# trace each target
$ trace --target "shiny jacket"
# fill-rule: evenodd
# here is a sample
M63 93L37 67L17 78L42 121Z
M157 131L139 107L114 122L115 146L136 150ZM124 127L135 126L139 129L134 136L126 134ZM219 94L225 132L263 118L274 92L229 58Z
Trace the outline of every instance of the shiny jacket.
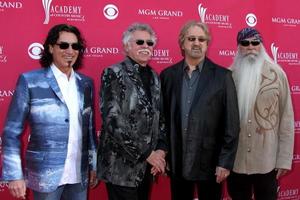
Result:
M60 182L62 175L67 154L67 149L69 133L69 112L53 73L50 67L33 71L20 75L16 88L8 113L7 118L2 137L3 144L3 153L2 180L12 180L25 179L28 187L36 191L43 192L50 192L55 190ZM93 101L93 84L91 79L81 74L75 72L76 82L80 97L79 101L82 120L82 147L81 170L82 186L87 186L88 182L88 174L89 170L95 170L96 166L96 140L94 126ZM22 169L20 153L21 153L21 143L20 138L26 122L28 122L31 131L25 158L26 159L24 174Z
M130 59L126 58L123 62L116 64L105 69L102 76L102 82L100 96L100 105L102 120L102 126L98 151L97 174L100 179L110 183L123 186L134 187L138 186L144 176L147 164L146 159L150 154L152 150L165 148L165 134L163 125L160 121L161 95L160 82L157 74L152 70L153 79L150 86L151 94L151 100L149 100L142 86L142 82L138 72L138 67L132 63Z

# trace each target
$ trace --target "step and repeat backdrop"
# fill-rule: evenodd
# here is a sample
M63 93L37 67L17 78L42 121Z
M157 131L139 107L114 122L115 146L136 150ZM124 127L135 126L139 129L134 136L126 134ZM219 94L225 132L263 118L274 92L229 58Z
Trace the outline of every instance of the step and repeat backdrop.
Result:
M2 132L8 107L12 97L18 75L29 70L40 68L38 61L44 39L49 29L54 25L60 23L67 23L77 26L82 32L87 42L87 47L84 51L84 65L81 71L94 78L98 94L101 74L104 68L123 59L124 55L121 40L123 31L134 22L141 22L150 24L158 35L158 43L154 51L150 65L158 72L182 59L177 41L180 28L187 20L200 20L208 24L211 30L212 38L207 56L217 63L226 67L230 66L236 53L236 36L238 31L245 27L255 27L261 32L267 52L283 69L287 74L289 80L295 114L295 144L293 168L289 174L280 180L279 195L279 200L300 200L300 182L297 177L300 177L300 49L300 23L299 4L298 0L269 0L265 1L255 0L187 0L183 1L173 0L43 0L0 0L0 114L0 132ZM168 177L161 177L154 186L151 199L170 199ZM89 190L89 200L107 199L105 185L101 183L94 189ZM7 200L13 199L8 192L7 182L0 182L0 199ZM22 139L25 149L29 135L29 130L25 129ZM96 105L97 116L96 117L98 134L101 123L98 105ZM224 188L224 200L231 200ZM28 199L33 199L29 190Z

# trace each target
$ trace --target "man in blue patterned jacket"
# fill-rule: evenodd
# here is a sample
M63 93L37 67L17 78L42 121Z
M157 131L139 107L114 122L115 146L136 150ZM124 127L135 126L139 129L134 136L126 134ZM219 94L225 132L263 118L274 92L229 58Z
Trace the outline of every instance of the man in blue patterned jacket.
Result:
M53 27L49 32L44 45L44 49L40 62L43 68L20 75L8 113L3 135L3 161L2 180L9 181L9 191L14 197L25 199L26 186L33 190L34 199L45 200L73 199L78 200L86 199L89 172L90 174L90 183L93 187L96 183L95 168L96 142L94 128L93 99L93 83L90 78L74 71L81 65L84 45L84 41L79 31L76 27L64 24L60 24ZM31 130L25 158L26 162L23 175L20 153L22 148L20 138L27 120Z

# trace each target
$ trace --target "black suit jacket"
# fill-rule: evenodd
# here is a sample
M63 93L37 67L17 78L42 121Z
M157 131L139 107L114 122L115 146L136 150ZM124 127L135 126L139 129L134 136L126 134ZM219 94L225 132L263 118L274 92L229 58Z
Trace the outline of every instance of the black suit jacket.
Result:
M169 143L169 148L168 159L170 166L171 175L182 176L188 180L202 180L215 179L215 170L217 165L227 169L232 170L238 143L239 125L239 118L238 105L235 87L230 71L215 64L206 57L200 76L196 92L189 115L188 128L188 135L186 138L186 148L182 149L181 106L181 93L183 77L183 68L184 60L164 70L161 74L161 79L164 107L164 112Z

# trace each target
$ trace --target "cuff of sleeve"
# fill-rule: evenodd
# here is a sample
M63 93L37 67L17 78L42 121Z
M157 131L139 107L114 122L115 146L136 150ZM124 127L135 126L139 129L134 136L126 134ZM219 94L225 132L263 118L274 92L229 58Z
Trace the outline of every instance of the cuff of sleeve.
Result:
M89 160L90 170L96 170L97 160L97 155L95 151L91 150L89 150Z
M168 150L168 149L167 145L163 142L158 142L157 147L156 145L156 150L160 149L161 150L165 151L166 153Z
M144 161L145 160L149 157L152 151L152 149L148 149L146 152L141 155L140 160Z

